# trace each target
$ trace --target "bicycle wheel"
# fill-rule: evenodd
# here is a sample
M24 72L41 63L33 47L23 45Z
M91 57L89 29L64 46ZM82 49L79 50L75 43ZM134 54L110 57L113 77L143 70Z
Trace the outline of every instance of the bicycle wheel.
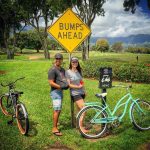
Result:
M150 103L142 100L139 100L137 101L138 105L135 103L133 105L131 109L131 116L133 125L139 130L149 130L150 128Z
M12 116L14 111L13 108L12 101L10 97L11 96L4 95L0 97L0 107L4 115L11 116Z
M21 134L26 135L27 135L29 128L29 122L27 112L25 106L21 103L19 104L17 104L16 109L16 116L18 127L21 133Z
M84 136L84 137L93 139L98 138L105 132L107 125L104 121L106 118L106 113L103 111L102 111L101 107L95 106L88 106L84 108L83 108L78 115L77 120L77 124L79 128L80 133Z

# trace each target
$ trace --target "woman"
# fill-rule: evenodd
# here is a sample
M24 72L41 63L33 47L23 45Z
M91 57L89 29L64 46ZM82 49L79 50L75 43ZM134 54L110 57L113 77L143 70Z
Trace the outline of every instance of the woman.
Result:
M71 99L74 100L72 101L76 103L78 110L82 109L84 105L85 92L84 88L84 84L82 80L82 73L81 68L79 63L78 58L74 57L72 57L70 63L69 70L66 71L66 77L69 84L71 96Z

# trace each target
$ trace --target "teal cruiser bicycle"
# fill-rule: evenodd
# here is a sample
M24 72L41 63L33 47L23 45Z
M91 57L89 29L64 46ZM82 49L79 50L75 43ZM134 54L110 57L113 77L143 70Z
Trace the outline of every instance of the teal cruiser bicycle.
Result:
M117 103L115 106L113 111L111 111L110 107L109 107L104 98L107 94L107 93L96 94L95 96L102 99L103 103L101 106L98 102L94 102L86 103L84 108L80 110L80 111L77 115L77 127L78 127L81 134L82 135L87 138L91 138L93 139L101 137L106 131L108 123L109 124L111 124L116 127L121 123L127 111L127 107L130 105L129 113L130 119L133 125L139 130L149 130L150 128L150 103L146 101L138 99L134 99L131 93L130 92L129 88L132 88L132 85L128 86L117 85L112 87L119 87L126 88L127 90L127 94L122 97ZM118 110L120 107L124 107L123 111L122 111L121 115L117 115Z

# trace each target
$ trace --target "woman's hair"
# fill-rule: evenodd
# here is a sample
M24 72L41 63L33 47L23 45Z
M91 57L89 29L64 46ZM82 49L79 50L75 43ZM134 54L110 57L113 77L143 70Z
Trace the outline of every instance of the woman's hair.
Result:
M80 64L78 60L78 66L76 68L82 77L82 67L81 69ZM70 60L69 70L70 69L72 69L72 65Z

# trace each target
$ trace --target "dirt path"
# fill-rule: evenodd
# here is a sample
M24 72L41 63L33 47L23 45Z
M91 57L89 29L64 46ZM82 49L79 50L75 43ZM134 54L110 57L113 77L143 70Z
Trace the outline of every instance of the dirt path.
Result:
M150 150L150 141L149 143L141 145L138 149L139 150Z
M34 56L29 56L29 60L36 60L40 58L44 58L44 56L38 56L34 55L36 56L32 55Z

